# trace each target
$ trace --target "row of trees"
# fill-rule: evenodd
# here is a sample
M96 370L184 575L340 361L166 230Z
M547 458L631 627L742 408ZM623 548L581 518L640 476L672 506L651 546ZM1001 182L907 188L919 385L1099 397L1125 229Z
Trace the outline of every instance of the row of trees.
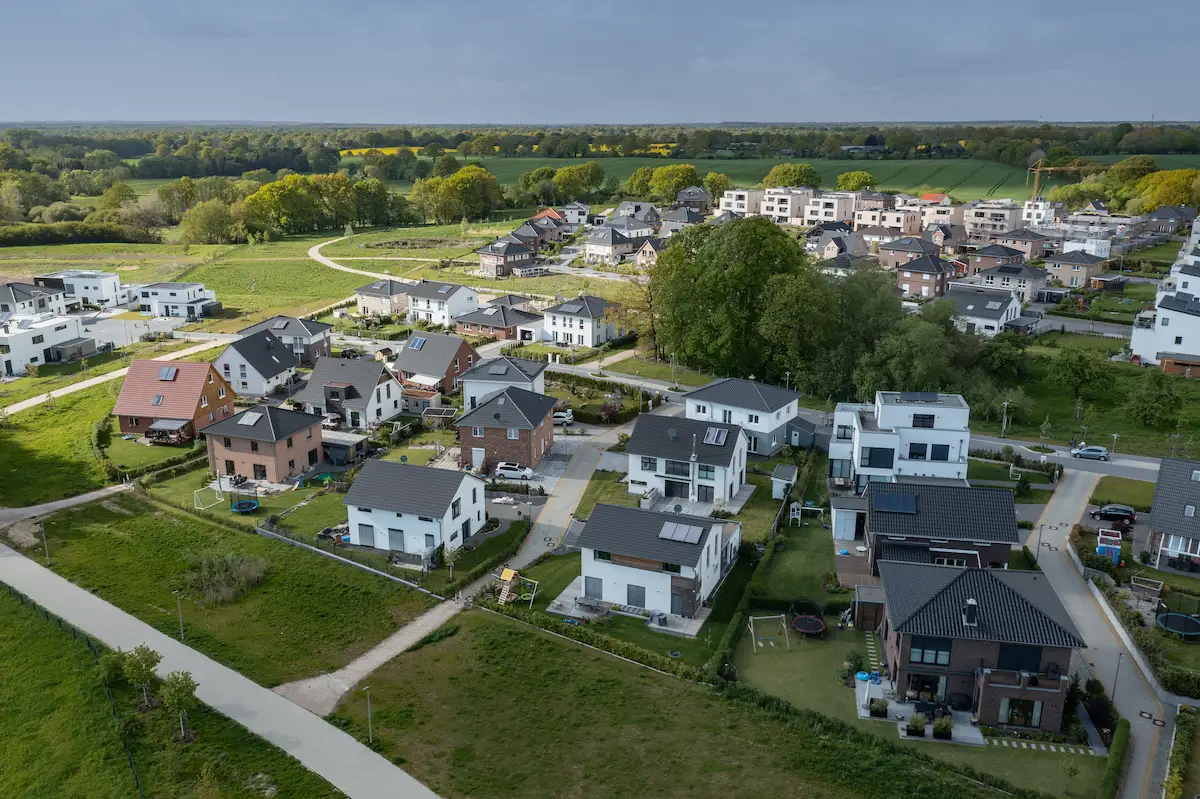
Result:
M1148 155L1134 155L1108 167L1092 163L1080 164L1082 178L1079 182L1054 187L1048 194L1049 200L1065 202L1073 210L1096 200L1105 201L1112 210L1132 214L1146 213L1164 205L1181 205L1200 206L1200 169L1159 170L1154 158Z
M188 712L197 705L196 690L198 686L191 674L185 671L175 671L167 675L156 692L156 669L162 660L162 655L143 644L128 652L120 650L106 653L100 659L101 676L105 683L110 686L124 683L141 692L142 700L138 709L143 712L150 712L161 705L178 718L180 730L178 740L189 743L195 737L188 725ZM129 735L140 729L140 725L132 722L128 718L123 720L123 734Z

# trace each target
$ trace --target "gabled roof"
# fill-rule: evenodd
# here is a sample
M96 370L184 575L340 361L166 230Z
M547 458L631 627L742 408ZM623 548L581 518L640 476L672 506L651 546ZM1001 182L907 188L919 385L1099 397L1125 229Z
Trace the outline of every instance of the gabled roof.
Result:
M211 373L214 381L225 382L210 363L197 363L177 361L169 362L146 360L134 360L129 367L113 411L113 415L134 416L164 419L193 419L199 409L200 397Z
M284 346L273 333L265 330L246 335L230 343L228 348L238 353L256 373L266 379L272 378L298 366L300 362L289 347Z
M953 241L966 241L969 237L964 226L959 224L939 223L932 223L926 227L921 237L931 240L933 235L938 232L942 234L944 238Z
M1082 648L1085 644L1046 576L1040 572L978 568L966 568L882 561L878 565L891 627L900 633L1047 647ZM964 624L963 610L969 598L977 603L977 624ZM1062 663L1061 670L1068 671L1069 663Z
M267 331L279 338L284 336L305 338L320 334L333 328L333 325L313 320L278 315L276 316L244 329L238 332L243 336L263 331Z
M651 237L646 238L639 251L647 249L657 254L663 250L669 243L669 238L663 237Z
M616 306L616 304L602 298L590 295L583 295L568 300L544 310L543 314L551 313L592 318L601 318L610 306Z
M820 238L825 233L830 232L851 233L854 227L849 223L842 221L824 221L814 225L805 232L806 238Z
M955 270L949 263L932 255L923 255L910 261L900 264L896 267L897 271L904 271L937 274L951 273Z
M362 409L366 407L373 391L385 375L390 376L382 363L368 359L349 359L329 357L318 357L315 363L313 371L304 387L292 397L295 402L321 406L326 404L325 386L335 383L342 384L345 389L344 406L353 409Z
M530 248L521 243L498 239L476 250L476 254L486 254L504 257L518 255L533 252Z
M952 290L945 293L944 298L954 302L958 315L998 320L1004 317L1009 307L1015 302L1020 305L1011 292L993 290L967 285L953 285Z
M1151 525L1154 532L1180 536L1191 539L1200 539L1200 515L1195 509L1200 508L1200 462L1173 458L1161 458L1152 505ZM1184 512L1189 505L1193 507L1193 516L1189 518Z
M509 293L511 294L499 295L488 301L487 305L508 306L514 306L526 304L531 302L530 298L523 296Z
M505 383L520 382L531 382L548 367L548 362L530 360L501 355L501 356L480 361L473 367L460 375L460 380L470 380Z
M712 196L705 188L697 186L689 186L680 190L675 197L678 202L702 200L712 202Z
M524 324L529 324L542 318L542 314L528 311L519 310L511 306L501 305L488 305L454 318L456 324L462 322L484 325L500 328L509 328Z
M1109 260L1088 253L1082 250L1074 250L1069 252L1059 253L1054 253L1045 255L1043 260L1050 263L1089 265L1099 264Z
M579 210L583 210L585 213L590 212L590 205L578 201L574 201L566 204L563 209L570 208Z
M817 241L816 249L822 251L832 242L840 254L858 255L866 256L871 250L860 233L842 233L834 231L825 231Z
M409 284L396 280L390 279L383 279L356 289L355 293L359 295L389 297L406 294L408 290Z
M727 466L732 462L739 437L743 435L741 428L736 425L674 417L641 415L636 418L633 432L626 446L626 452L634 455L664 458L681 461L689 461L694 451L697 463L718 466ZM709 430L725 430L724 444L704 443Z
M410 297L426 299L445 300L463 291L474 292L471 288L459 284L431 281L422 279L418 284L410 285L407 292Z
M1148 214L1149 218L1153 220L1177 220L1183 222L1189 222L1195 219L1197 215L1197 211L1191 207L1179 205L1181 206L1161 206Z
M735 378L717 379L706 385L684 394L685 399L701 400L717 404L740 408L763 413L772 413L783 408L800 397L798 392L751 380Z
M448 373L465 340L461 337L436 333L414 331L399 352L393 367L396 371L441 378Z
M859 269L868 267L875 263L871 258L865 256L853 255L845 253L841 253L831 258L820 261L816 264L821 270L846 271L855 271Z
M900 237L899 232L895 229L882 226L867 226L869 227L859 229L855 232L864 237L868 236L879 237Z
M618 216L608 222L604 227L611 229L627 236L633 236L635 231L645 230L648 229L653 230L654 225L640 218L630 215L625 216Z
M1002 245L994 244L990 244L979 248L970 253L971 255L1002 258L1023 257L1026 255L1023 251Z
M738 215L730 211L725 210L719 212L709 219L709 224L716 226L722 225L740 218Z
M723 532L726 527L734 528L739 523L707 517L661 513L622 506L600 504L595 507L586 523L577 543L581 547L646 560L695 567L699 562L710 535ZM695 543L659 537L666 523L700 528L700 535Z
M206 436L220 436L273 443L283 440L295 433L321 423L323 417L269 405L259 405L242 411L230 417L218 421L199 431Z
M1049 237L1026 228L1020 228L997 235L992 238L996 239L1020 241L1043 241Z
M456 494L464 480L475 481L482 490L483 480L461 471L411 465L381 460L367 460L344 498L343 505L430 517L440 520L450 508Z
M662 221L678 222L688 224L698 224L704 220L704 216L700 212L689 206L681 206L668 212L662 216Z
M552 412L557 402L556 398L517 387L509 386L497 392L473 410L455 422L458 427L506 428L532 430L541 425Z
M978 272L982 276L991 276L1015 278L1023 278L1029 280L1047 280L1049 276L1045 269L1034 267L1025 262L1019 263L1003 264Z
M9 303L28 302L38 297L52 297L64 294L63 289L49 288L17 282L0 284L0 301Z
M605 225L595 229L588 234L587 243L599 246L614 246L635 240L612 227Z
M922 201L936 202L942 202L948 199L948 195L944 193L926 193L919 196Z
M896 240L879 245L880 249L884 250L900 252L909 252L936 255L939 251L938 247L931 242L923 238L907 236Z
M873 538L880 536L901 536L1014 544L1019 540L1013 493L1010 489L988 488L971 488L943 485L870 482L866 491L869 507L867 528ZM890 510L900 506L903 510Z

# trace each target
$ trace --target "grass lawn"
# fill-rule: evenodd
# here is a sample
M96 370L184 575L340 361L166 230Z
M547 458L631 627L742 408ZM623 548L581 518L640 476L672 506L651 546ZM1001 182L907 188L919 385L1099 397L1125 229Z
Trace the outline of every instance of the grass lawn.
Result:
M654 360L644 356L637 356L612 363L604 367L605 371L612 372L667 382L672 382L673 371L670 362ZM673 377L678 380L679 385L696 387L705 385L718 378L676 364Z
M1152 503L1156 483L1109 475L1102 477L1092 495L1090 503L1100 505L1115 503L1133 506L1135 510L1148 511Z
M582 389L587 394L583 396L577 393L580 389L557 382L551 378L548 382L545 393L565 402L575 412L577 419L582 414L588 414L598 418L603 405L608 401L606 391L599 389ZM621 408L627 410L637 410L641 402L641 392L636 389L622 387Z
M836 618L828 617L830 628L823 641L793 638L791 651L777 647L753 653L749 637L743 635L736 646L733 660L741 680L801 707L812 709L843 720L865 731L890 740L899 740L895 726L882 721L859 720L856 713L854 691L836 681L836 672L849 653L856 650L866 655L862 631L841 631L834 629ZM916 741L905 741L902 745L951 763L966 765L1007 779L1020 787L1046 791L1058 796L1066 796L1066 787L1060 764L1062 755L1046 751L1014 750L997 747L948 746ZM1103 758L1075 755L1075 761L1082 770L1072 786L1072 796L1095 796L1106 762Z
M444 269L438 268L437 262L374 261L351 261L348 265L374 272L389 273L409 279L424 279L459 283L473 287L485 294L519 293L528 295L539 294L551 298L559 294L565 297L575 296L581 292L621 302L629 292L625 282L565 274L553 274L545 276L522 278L513 277L492 279L478 275L476 266L455 266Z
M193 517L156 508L129 495L57 514L45 523L54 571L166 633L175 636L178 624L171 591L183 589L183 619L189 645L268 687L337 669L374 645L432 604L425 596L378 577L284 543L222 528ZM194 558L206 552L258 556L271 565L266 581L237 600L222 604L206 601L186 578Z
M573 580L581 574L581 553L575 552L557 556L553 556L538 564L520 571L521 576L538 582L538 592L533 604L533 609L544 611L551 602L568 587Z
M6 679L0 683L0 739L5 740L5 768L0 771L0 795L15 797L129 797L137 794L134 779L114 728L111 708L97 674L95 657L86 646L4 592L0 594L0 661ZM145 732L130 748L147 796L190 796L203 764L212 765L224 798L250 799L264 795L252 787L252 780L278 791L277 797L338 797L338 792L285 753L202 704L187 714L197 740L184 747L170 741L178 723L163 708L148 714L137 714L135 692L126 686L113 690L122 717L141 715Z
M81 372L80 362L42 365L37 377L21 377L0 385L0 406L7 406L47 392L55 392L78 382L126 367L136 357L152 358L195 345L194 341L171 340L160 344L157 350L154 343L138 342L124 348L94 355L87 359L88 367L86 373ZM0 271L4 263L0 261Z
M581 520L588 519L597 504L607 504L637 507L640 495L628 493L626 484L619 482L626 475L622 473L597 470L593 474L577 506L574 517Z
M192 445L175 446L139 444L132 440L125 440L119 435L113 435L104 451L119 469L132 469L160 463L168 459L193 451ZM205 451L201 449L194 450L197 456Z
M709 689L658 674L506 619L470 610L456 618L457 635L390 660L371 677L374 735L385 757L400 757L403 767L443 797L518 796L528 799L568 796L726 797L797 796L837 799L865 796L886 799L927 795L994 798L994 793L923 761L863 747L859 743L815 732L803 725L782 725L758 710L724 700ZM361 692L352 692L337 712L336 721L347 720L350 733L366 741L366 698Z
M390 256L424 258L431 260L456 257L468 254L494 238L509 233L516 226L509 221L478 223L439 225L425 225L371 230L330 245L322 249L322 254L335 259L339 256L362 257Z
M418 466L425 465L435 457L434 443L441 443L443 447L449 447L457 444L456 430L432 430L421 433L400 446L392 447L382 459L390 461L400 461L402 456L407 459L405 463Z
M504 532L478 541L473 550L462 552L454 566L454 571L458 576L508 549L514 544L524 539L529 530L529 523L525 521L512 523ZM451 581L451 571L443 565L436 570L428 573L421 582L422 586L433 592L440 594Z
M806 521L802 526L789 529L783 551L775 553L765 576L765 586L771 596L789 598L805 597L819 599L824 595L823 574L836 571L834 551L830 532L825 530L815 521Z
M772 483L770 477L753 473L747 473L747 481L756 487L750 498L739 513L731 518L742 523L742 537L744 541L755 542L765 541L771 530L782 501L771 498Z
M231 495L225 491L223 502L210 508L207 512L220 516L226 523L250 526L273 514L279 514L319 492L319 487L309 487L258 496L259 508L255 514L235 514L230 511ZM195 499L194 492L209 482L207 468L202 467L149 486L151 497L188 510L194 509ZM211 490L203 498L210 503L213 498Z
M1177 241L1168 241L1148 248L1137 250L1126 255L1125 259L1126 263L1141 261L1147 261L1156 265L1171 267L1180 253L1181 243Z
M994 463L972 459L968 459L968 465L967 476L968 480L992 480L1013 482L1009 470L1008 464ZM1030 481L1034 479L1031 473Z
M347 511L343 501L344 495L334 492L317 495L308 502L289 513L280 520L279 525L297 533L314 535L327 527L331 527L347 522Z
M1049 332L1035 337L1029 351L1034 355L1043 355L1056 357L1063 347L1072 347L1090 350L1106 355L1116 354L1120 352L1129 344L1128 337L1120 339L1101 336L1067 332Z

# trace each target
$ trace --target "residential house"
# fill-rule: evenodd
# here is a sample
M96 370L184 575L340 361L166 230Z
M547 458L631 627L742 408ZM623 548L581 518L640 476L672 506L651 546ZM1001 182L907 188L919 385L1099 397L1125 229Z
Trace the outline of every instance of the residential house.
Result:
M950 224L936 224L928 226L922 235L923 238L931 242L938 248L941 255L946 256L957 256L968 248L969 239L964 228L960 225Z
M509 233L507 239L515 239L531 251L536 252L546 245L549 232L544 228L530 222L526 221Z
M475 365L481 359L475 349L461 337L436 333L414 332L400 351L392 368L405 386L406 400L410 393L424 391L449 395L458 389L460 376ZM416 410L410 404L409 411Z
M628 218L640 222L649 227L651 231L661 223L661 214L658 208L650 203L639 201L623 201L616 208L607 224L612 224L621 218Z
M1200 268L1188 266L1183 268L1164 281L1157 294L1155 308L1141 313L1135 318L1130 341L1130 349L1137 363L1160 365L1164 371L1189 377L1196 371L1200 357L1200 298L1195 293L1200 287ZM1195 281L1199 286L1185 291Z
M129 286L123 286L118 275L114 273L94 270L68 269L34 277L33 282L37 287L63 290L67 304L110 309L128 305L136 295Z
M1062 242L1061 253L1080 251L1105 260L1110 260L1113 252L1114 238L1112 234L1101 234L1079 239L1070 240Z
M10 316L8 312L0 312L0 359L3 363L2 375L8 377L25 375L29 366L77 361L95 354L97 345L94 339L86 335L81 318L73 316L62 316L47 312L33 315ZM0 297L6 287L0 285Z
M314 320L279 315L239 331L239 335L246 336L261 332L268 332L290 349L303 366L311 366L320 358L331 355L333 325Z
M940 245L923 238L910 236L901 238L881 244L878 248L878 259L882 267L889 269L895 269L904 264L924 256L936 257L941 251Z
M460 376L460 385L462 389L465 409L469 411L475 409L479 403L506 387L514 387L540 394L545 394L545 381L544 372L549 363L501 355L499 357L482 360Z
M1024 253L1020 250L1002 245L992 244L976 248L963 256L968 266L968 274L974 276L998 266L1012 264L1020 264L1024 262Z
M383 279L356 289L357 311L359 316L398 316L405 315L409 306L408 290L409 284L394 279Z
M935 204L933 205L923 205L919 206L923 228L927 228L931 225L947 225L962 226L964 211L964 205L945 205Z
M541 232L543 245L561 243L567 233L566 222L556 216L544 215L530 219L526 223Z
M813 246L812 252L820 260L826 260L843 254L864 257L871 253L871 247L860 233L839 233L827 230Z
M300 362L292 350L266 330L244 336L230 343L213 363L237 395L254 397L264 396L283 389L294 380Z
M698 186L689 186L682 189L677 193L675 201L677 206L690 208L707 217L713 206L713 197L705 188Z
M892 196L888 194L870 189L865 189L849 193L854 197L855 202L855 206L854 210L863 209L888 209L894 207L894 201Z
M1040 195L1024 202L1022 207L1021 222L1024 228L1034 227L1045 228L1052 228L1066 216L1066 205L1061 202L1050 202Z
M853 232L853 224L842 221L834 221L815 224L807 229L804 234L806 241L806 250L811 252L815 242L824 238L826 233L833 233L839 235L849 234Z
M139 309L141 313L156 317L183 317L190 321L218 314L222 311L222 304L215 299L215 291L207 289L202 283L179 282L159 282L141 286L138 290Z
M985 287L1001 289L1015 293L1022 303L1029 303L1035 301L1038 292L1049 285L1050 276L1046 270L1034 267L1026 263L1014 263L994 267L980 272L978 276Z
M840 484L852 485L861 492L871 480L895 481L900 478L934 478L965 479L970 438L970 408L961 395L926 392L877 392L874 404L838 403L834 412L834 434L829 446L830 477Z
M455 317L471 312L479 307L478 294L474 289L458 284L430 281L423 279L417 284L409 286L410 304L407 321L411 323L423 321L436 325L451 326Z
M1051 278L1058 281L1061 285L1071 287L1085 287L1089 285L1092 278L1103 272L1108 260L1078 250L1064 253L1052 253L1044 256L1046 269Z
M322 460L322 417L269 405L259 405L209 425L201 431L206 439L209 467L214 474L232 477L239 476L280 484L297 477L314 467Z
M169 362L134 360L129 367L112 414L117 417L120 434L144 435L150 438L178 441L193 439L198 431L233 414L233 390L211 363Z
M883 228L892 231L899 236L918 235L924 230L920 210L913 208L889 209L860 209L854 213L855 230L861 232L865 229L875 227Z
M518 326L532 327L542 323L542 314L521 310L512 307L499 305L488 305L458 317L454 321L458 334L492 336L502 340L514 340L518 338Z
M31 317L45 315L63 316L67 313L68 298L65 289L61 287L33 285L19 282L0 283L0 313L15 317Z
M854 192L823 192L807 200L804 211L804 223L810 225L825 222L853 220L854 214L857 209L858 197Z
M804 224L804 210L809 200L815 196L817 190L807 187L776 187L765 189L760 208L760 215L768 217L778 224L785 224L799 226Z
M533 311L531 298L520 295L512 294L505 294L494 297L486 303L488 305L509 307L524 311Z
M1040 572L951 567L886 561L880 565L885 608L882 632L886 677L895 687L897 700L943 702L968 711L980 726L1059 733L1075 711L1067 705L1073 651L1086 646L1046 576Z
M818 262L817 267L823 272L838 277L847 277L863 269L877 268L878 264L874 259L868 257L844 254L840 254L832 258Z
M1091 200L1080 211L1079 213L1100 216L1106 216L1110 213L1107 205L1104 201L1098 200Z
M902 294L907 297L935 297L944 295L949 278L955 273L955 267L935 256L925 255L896 267L896 278L897 286Z
M668 212L662 216L661 232L664 238L689 226L700 224L704 221L704 216L698 211L688 206L681 206Z
M1019 250L1024 253L1025 261L1040 260L1045 253L1048 237L1027 228L1020 228L999 234L991 239L992 243Z
M725 191L719 201L718 209L742 217L759 215L762 203L765 196L765 191L760 189L745 189L739 188Z
M997 199L995 200L981 200L968 204L964 211L963 224L970 238L984 242L1001 233L1012 230L1022 223L1022 207L1007 199Z
M612 229L631 239L639 239L653 235L662 220L655 214L653 222L633 215L618 216L608 222L605 227Z
M431 567L435 564L436 549L457 550L487 522L484 480L460 471L410 465L382 460L367 460L345 496L351 544L388 551L399 560Z
M709 218L708 223L713 226L719 226L735 220L742 217L729 211L720 211Z
M599 297L581 294L577 297L547 308L543 313L544 337L550 340L583 347L596 347L625 334L613 317L619 309L619 305Z
M765 456L774 455L788 442L787 428L798 413L799 392L755 381L736 378L726 378L717 380L684 394L686 419L712 421L741 426L746 435L748 452Z
M746 481L748 439L739 425L700 420L643 414L637 418L625 451L628 458L628 493L645 494L653 490L661 497L720 506L732 501Z
M600 503L592 512L579 538L583 591L585 597L613 604L668 613L673 616L691 618L710 600L737 557L742 535L741 524L733 521L686 515L668 514Z
M947 193L924 193L919 198L920 203L927 207L948 207L952 206L952 199Z
M1006 324L1016 320L1021 314L1021 302L1013 291L982 288L976 285L951 283L945 297L955 304L955 324L958 329L966 333L990 338L1003 331Z
M1200 564L1200 516L1196 513L1200 505L1200 462L1173 458L1161 458L1152 503L1153 512L1150 518L1151 535L1146 548L1154 557L1154 567L1196 571L1194 564Z
M586 224L588 218L591 212L591 206L580 202L572 202L565 205L561 212L569 230L573 231Z
M636 252L649 237L631 237L624 234L612 227L605 225L592 230L588 235L584 245L584 261L588 263L602 263L612 265L617 265L628 256Z
M1174 235L1189 226L1197 217L1197 211L1189 206L1178 205L1174 206L1162 206L1150 212L1146 216L1148 228L1151 232L1164 233Z
M480 257L480 272L487 276L495 278L509 276L514 268L530 263L534 257L534 252L524 245L512 241L496 240L475 251Z
M637 267L643 270L647 269L655 264L659 253L668 243L666 238L654 237L646 239L641 246L635 253L635 262Z
M389 420L399 415L403 409L404 398L400 384L384 364L371 360L324 357L318 359L310 376L304 387L292 397L293 404L309 413L319 415L336 414L348 428L362 430Z
M468 412L455 422L459 432L460 450L460 464L486 474L501 462L512 462L535 469L554 444L553 412L557 401L554 397L511 386L506 386L481 401L475 409Z
M902 238L902 235L897 231L893 229L880 226L872 226L868 227L860 228L855 235L860 236L865 243L874 251L878 251L881 246Z

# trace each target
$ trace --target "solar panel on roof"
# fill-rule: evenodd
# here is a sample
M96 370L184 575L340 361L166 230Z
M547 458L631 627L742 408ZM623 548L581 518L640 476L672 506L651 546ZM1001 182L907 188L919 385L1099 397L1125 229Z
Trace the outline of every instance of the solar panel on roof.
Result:
M500 363L498 364L494 364L489 367L488 374L497 375L503 375L507 373L508 368L507 364Z
M576 313L580 311L583 306L577 303L570 303L561 306L560 310L565 313Z
M925 402L938 402L938 394L935 392L921 392L919 396L920 401Z
M245 412L238 421L238 425L254 425L262 418L262 414L258 412Z
M426 339L422 337L416 337L411 340L408 346L409 350L417 351L421 349L424 345L426 343Z
M439 288L437 293L449 293L453 288L453 286L447 285Z
M173 381L177 375L179 370L178 367L161 367L158 374L158 380L163 381Z
M695 544L699 542L701 537L703 534L703 528L696 526L687 526L686 531L685 542L691 544Z
M901 401L908 402L917 401L919 396L917 392L900 391L900 397Z
M286 328L288 324L288 320L284 319L279 319L281 320L276 320L272 326L272 328L277 330Z
M673 522L665 522L661 528L658 537L667 540L674 540L674 536L677 524Z
M987 310L997 310L1001 308L1003 304L998 301L989 301L986 305Z

